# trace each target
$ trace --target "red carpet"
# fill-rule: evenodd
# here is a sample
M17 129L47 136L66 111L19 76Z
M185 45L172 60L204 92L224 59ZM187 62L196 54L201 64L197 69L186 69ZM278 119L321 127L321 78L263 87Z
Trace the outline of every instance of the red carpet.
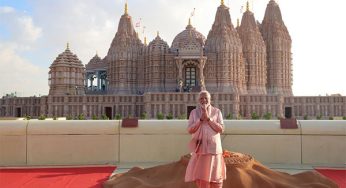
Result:
M339 188L346 188L346 169L329 169L319 168L315 168L316 171L332 180L339 185Z
M83 167L61 168L52 168L18 169L0 169L0 187L3 188L102 188L102 184L111 174L115 170L116 166L108 166L106 167Z

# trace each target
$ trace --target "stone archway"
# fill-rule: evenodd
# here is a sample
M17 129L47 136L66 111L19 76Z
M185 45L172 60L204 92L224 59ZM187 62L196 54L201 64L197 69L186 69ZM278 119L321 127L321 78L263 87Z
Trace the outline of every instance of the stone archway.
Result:
M190 59L176 58L175 61L179 72L178 75L178 87L180 88L180 92L184 91L184 86L186 87L190 85L192 85L193 86L192 91L198 91L205 90L204 74L203 73L204 66L206 62L206 57L201 57L199 58Z

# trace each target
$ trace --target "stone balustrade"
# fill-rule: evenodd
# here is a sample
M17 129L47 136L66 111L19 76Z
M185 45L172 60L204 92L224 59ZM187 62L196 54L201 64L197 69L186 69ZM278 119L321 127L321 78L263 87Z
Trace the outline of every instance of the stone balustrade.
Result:
M2 120L0 124L0 166L72 165L82 165L113 164L125 162L166 162L178 160L183 155L189 152L187 146L191 136L186 132L187 120L139 120L138 128L121 128L121 120L73 120L69 121L59 120L55 121L51 120L31 120L27 121L19 120ZM225 131L222 135L223 149L250 154L257 160L267 164L277 164L338 165L346 165L346 121L340 120L298 120L298 129L280 129L280 120L225 120Z

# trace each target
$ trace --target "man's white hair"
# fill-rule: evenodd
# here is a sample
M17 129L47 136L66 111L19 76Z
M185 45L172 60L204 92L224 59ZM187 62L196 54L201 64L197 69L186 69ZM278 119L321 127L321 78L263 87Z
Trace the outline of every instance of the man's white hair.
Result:
M208 98L211 99L211 94L206 90L204 90L200 92L199 95L199 99L200 97L200 96L204 94L207 95Z

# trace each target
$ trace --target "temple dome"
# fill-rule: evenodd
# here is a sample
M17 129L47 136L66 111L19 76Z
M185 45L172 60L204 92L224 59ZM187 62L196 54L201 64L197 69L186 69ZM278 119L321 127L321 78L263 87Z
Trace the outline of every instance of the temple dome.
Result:
M186 29L179 33L174 39L171 47L173 51L174 52L178 50L180 51L180 49L189 47L192 48L201 49L204 47L205 41L205 37L199 32L189 23L186 28Z
M51 95L81 95L85 94L84 86L85 74L85 67L75 54L71 53L68 43L66 50L60 54L58 56L54 61L49 68L50 68L49 73L49 80L48 78L50 88L48 93Z
M101 60L101 59L98 55L97 53L88 63L89 64L96 64L100 62Z
M84 67L82 63L77 56L70 51L69 47L67 47L65 51L58 55L58 56L51 65L52 67L62 65L67 65L71 66L72 65L76 66L80 66Z
M150 51L158 50L162 50L164 49L168 50L169 48L168 44L158 35L157 36L154 40L149 43L148 47Z
M87 65L86 63L86 70L102 69L107 69L107 65L105 59L101 59L98 55L97 53L88 63Z

